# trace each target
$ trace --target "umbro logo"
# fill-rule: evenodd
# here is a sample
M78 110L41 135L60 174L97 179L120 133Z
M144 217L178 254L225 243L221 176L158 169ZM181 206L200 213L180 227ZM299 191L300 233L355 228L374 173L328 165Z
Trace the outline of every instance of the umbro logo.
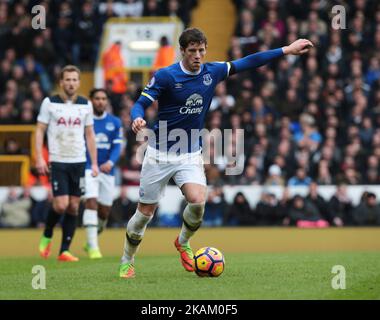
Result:
M182 83L175 83L175 89L181 89L183 87Z

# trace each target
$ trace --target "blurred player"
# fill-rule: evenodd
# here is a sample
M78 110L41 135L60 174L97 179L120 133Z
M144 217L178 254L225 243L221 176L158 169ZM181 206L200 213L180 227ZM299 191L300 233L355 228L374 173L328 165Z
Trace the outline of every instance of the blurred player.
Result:
M36 167L39 173L43 175L49 173L49 169L42 155L42 151L44 136L47 129L50 168L53 197L53 203L46 220L44 232L39 244L40 255L44 258L48 258L51 252L51 243L54 227L63 214L62 227L62 241L58 261L76 261L80 260L68 251L75 232L79 203L84 186L84 174L86 162L86 142L92 161L91 171L95 177L98 173L95 136L93 128L93 116L91 103L86 99L77 95L80 84L80 72L77 67L69 65L63 68L60 75L60 83L61 93L51 97L47 97L43 100L37 120L36 139Z
M203 218L206 196L206 181L201 154L201 143L190 139L192 129L201 130L217 84L233 74L256 68L284 55L289 54L299 55L307 52L312 45L311 41L304 39L300 39L285 47L249 55L245 57L231 62L203 63L207 46L207 40L205 36L200 30L193 28L184 30L180 37L179 41L182 57L180 62L159 70L144 89L132 110L132 129L136 134L145 127L144 112L156 99L159 105L158 120L155 126L156 140L148 146L142 167L140 185L140 198L136 212L128 222L124 250L119 271L119 276L125 278L134 277L134 256L143 237L147 224L150 222L169 179L173 178L185 197L187 205L183 213L183 224L179 235L174 242L175 246L179 253L182 265L187 271L194 272L194 260L192 250L188 241L200 226ZM178 154L168 152L177 142L168 136L162 137L161 131L165 131L169 134L175 129L181 129L185 131L189 140L188 147L185 154ZM155 163L149 159L156 159ZM159 161L164 157L165 161Z
M101 258L102 257L98 244L98 236L103 230L106 224L112 205L115 185L114 166L117 162L120 156L123 139L123 133L120 119L106 112L106 108L108 104L107 92L103 89L93 89L90 93L90 98L93 106L94 118L94 128L96 136L97 156L97 161L100 171L99 175L95 177L91 175L91 158L87 152L87 161L85 175L85 208L83 218L83 224L86 229L87 239L85 249L91 259Z

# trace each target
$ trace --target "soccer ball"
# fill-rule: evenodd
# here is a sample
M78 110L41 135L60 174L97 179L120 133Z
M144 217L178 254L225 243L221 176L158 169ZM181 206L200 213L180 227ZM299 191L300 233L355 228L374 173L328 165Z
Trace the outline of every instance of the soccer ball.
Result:
M223 254L217 249L212 247L203 247L196 252L194 257L195 263L195 271L198 276L203 277L218 277L223 273L224 269L225 262Z

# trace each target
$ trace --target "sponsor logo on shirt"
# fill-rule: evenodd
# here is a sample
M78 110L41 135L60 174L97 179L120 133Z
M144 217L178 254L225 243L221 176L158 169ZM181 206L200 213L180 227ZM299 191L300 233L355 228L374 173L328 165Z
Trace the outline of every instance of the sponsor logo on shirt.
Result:
M202 112L203 108L203 98L201 95L197 94L192 94L191 96L187 98L185 106L181 107L179 112L182 114L199 114Z
M97 149L110 149L111 145L109 142L107 135L103 133L97 133L95 138L96 142Z
M57 126L61 125L71 127L80 126L81 124L81 119L79 118L74 118L68 117L70 118L60 117L57 121Z

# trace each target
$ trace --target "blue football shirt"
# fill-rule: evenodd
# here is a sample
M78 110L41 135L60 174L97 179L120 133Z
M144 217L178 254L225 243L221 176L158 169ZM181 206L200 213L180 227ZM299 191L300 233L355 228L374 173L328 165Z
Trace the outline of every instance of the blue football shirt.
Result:
M185 141L182 134L186 133L186 152L197 152L201 147L201 139L194 134L192 139L192 129L199 130L203 130L206 115L209 109L216 85L227 77L230 66L228 62L215 62L202 64L200 70L194 73L186 70L183 66L181 61L168 67L158 70L144 89L141 95L153 101L158 100L158 119L154 126L155 138L156 143L155 148L164 151L173 151L179 143L183 148L183 144L178 141ZM185 149L180 149L181 152Z
M121 146L123 139L123 131L121 125L121 120L115 116L112 115L105 112L102 116L98 117L94 116L94 129L96 137L97 155L98 164L99 166L105 163L110 159L115 165L118 160L120 156ZM87 161L86 165L86 169L91 169L91 161L87 149L86 153ZM109 174L114 175L114 166Z

